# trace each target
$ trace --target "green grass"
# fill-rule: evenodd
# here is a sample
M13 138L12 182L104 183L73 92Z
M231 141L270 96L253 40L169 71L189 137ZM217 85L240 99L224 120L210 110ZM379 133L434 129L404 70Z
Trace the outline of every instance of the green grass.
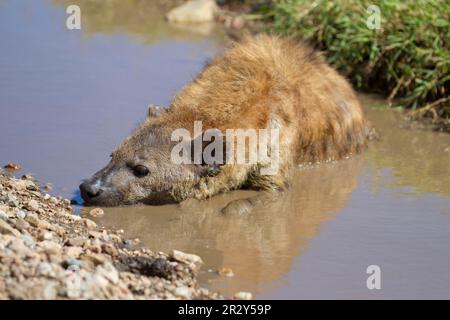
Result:
M446 0L365 1L361 0L310 1L300 0L274 0L261 9L269 23L269 30L277 33L307 40L321 50L325 50L329 61L351 80L354 85L359 89L384 93L392 100L411 110L411 115L420 118L424 116L447 127L450 123L450 2ZM366 11L370 4L378 4L381 16L381 29L370 30L366 23L371 13Z

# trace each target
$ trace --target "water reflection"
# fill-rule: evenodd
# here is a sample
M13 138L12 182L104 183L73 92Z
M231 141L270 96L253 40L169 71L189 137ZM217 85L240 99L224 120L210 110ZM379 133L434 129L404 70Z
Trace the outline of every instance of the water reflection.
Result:
M149 1L133 0L110 0L106 1L84 0L51 0L52 4L66 7L72 4L78 5L81 9L82 29L86 36L91 36L98 33L105 34L110 34L123 33L149 44L168 38L180 40L192 40L196 38L199 40L206 36L212 36L216 35L220 40L220 29L215 23L189 24L167 24L164 18L165 13L178 4L184 2L177 0L153 0Z
M143 245L160 250L178 249L200 254L206 262L206 267L215 270L222 266L231 268L236 276L231 279L204 274L203 279L212 281L213 288L229 294L241 290L259 292L290 269L293 257L298 256L315 234L322 222L333 217L336 212L345 207L352 191L357 185L363 159L358 157L353 159L336 163L311 167L297 170L295 182L291 190L274 202L247 215L241 216L225 216L219 213L219 209L232 199L248 196L251 192L241 191L219 196L204 202L191 202L187 205L158 207L108 208L104 217L100 221L103 225L124 228L129 236L139 237Z

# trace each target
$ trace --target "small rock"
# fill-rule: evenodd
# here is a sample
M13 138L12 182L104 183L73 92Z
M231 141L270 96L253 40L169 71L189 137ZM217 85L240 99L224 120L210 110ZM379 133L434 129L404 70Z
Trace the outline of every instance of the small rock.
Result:
M171 10L167 13L166 18L171 22L191 22L195 23L213 21L215 16L219 9L215 1L213 0L190 0L185 3Z
M82 247L85 242L87 240L80 237L76 237L78 238L73 238L69 239L66 243L66 245L74 247Z
M17 237L20 236L20 232L12 227L5 221L2 219L0 219L0 234L9 234Z
M20 177L24 180L31 180L29 181L33 180L33 177L29 174L25 174Z
M109 257L103 254L87 253L89 254L84 254L81 258L81 260L93 262L95 264L93 265L98 265L103 264L109 261Z
M5 220L3 221L7 221L9 218L7 214L1 210L0 211L0 219Z
M77 265L72 265L68 266L66 270L73 272L77 272L81 270L81 267Z
M22 235L21 238L24 244L30 248L32 248L32 250L35 246L35 242L33 238L29 235Z
M89 230L89 236L95 239L99 239L103 237L103 234L97 231L95 231L91 230L90 232Z
M238 292L232 297L236 300L251 300L253 296L252 293L248 292Z
M24 219L18 218L15 223L15 228L21 231L26 230L29 228L30 228L30 224L26 221Z
M17 197L12 194L7 194L6 197L5 201L4 201L8 206L13 207L17 207L19 206L19 202L17 198Z
M174 292L174 295L181 298L186 299L191 299L192 293L192 289L189 288L185 286L181 286L183 287L177 287Z
M133 241L128 239L126 239L122 241L122 248L129 249L130 251L133 247Z
M46 300L52 300L56 299L57 295L57 284L54 282L50 282L46 284L43 290L43 298Z
M116 256L118 254L118 250L112 245L111 244L104 243L101 247L102 252L112 256Z
M71 258L66 259L63 263L63 267L67 269L70 266L76 266L81 267L81 261L77 259Z
M174 260L188 264L194 264L198 269L203 263L202 259L199 256L192 254L185 253L177 250L173 250L171 254L171 256Z
M32 191L38 191L39 189L36 184L35 184L31 181L27 181L29 182L27 186L26 187L27 190Z
M46 240L39 242L38 244L42 251L43 251L48 254L57 254L60 252L61 248L61 247L58 243Z
M105 263L104 265L98 266L96 268L96 274L102 276L107 279L113 284L117 284L119 281L119 274L115 267L110 263Z
M219 275L227 277L234 277L234 273L232 269L224 267L222 268L220 268L217 272Z
M53 234L51 232L47 231L41 230L38 236L38 240L40 241L47 240L52 240L53 238Z
M88 230L92 230L96 228L97 228L97 224L93 221L89 219L85 218L82 220L85 226L86 226Z
M9 163L3 167L6 169L15 170L17 171L21 169L20 165L16 163Z
M47 262L42 262L38 264L36 270L37 275L44 276L50 276L53 270L51 264Z
M16 217L20 219L24 219L25 218L27 214L26 212L22 210L18 210L16 213Z
M27 255L31 254L31 250L25 245L21 238L16 238L12 240L8 247L10 249L14 251L18 256L19 257L23 257Z
M47 229L51 226L50 225L49 223L38 218L37 215L30 213L25 217L25 220L33 226L42 229Z
M95 208L89 211L89 215L91 215L93 217L99 217L104 215L104 210L100 208Z
M60 215L69 220L74 222L75 221L80 221L82 218L79 216L74 214L68 213L67 212L62 210L61 212L60 210Z
M73 273L73 274L65 279L66 294L68 298L75 299L80 297L82 293L82 279L77 273Z
M35 200L30 200L27 205L28 209L32 211L37 211L39 208L39 203Z
M64 247L64 251L65 255L71 258L78 258L81 254L83 252L83 248L82 248L78 246L71 246L69 247Z

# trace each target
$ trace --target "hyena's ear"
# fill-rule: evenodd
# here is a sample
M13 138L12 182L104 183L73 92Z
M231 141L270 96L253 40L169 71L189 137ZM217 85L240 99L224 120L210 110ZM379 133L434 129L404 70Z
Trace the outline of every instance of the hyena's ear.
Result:
M148 107L148 117L150 118L157 117L166 112L167 112L167 108L160 106L158 106L151 104Z

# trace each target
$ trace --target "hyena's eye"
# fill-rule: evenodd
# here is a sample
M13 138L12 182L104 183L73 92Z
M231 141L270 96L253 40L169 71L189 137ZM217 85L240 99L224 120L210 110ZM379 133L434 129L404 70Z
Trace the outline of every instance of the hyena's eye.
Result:
M146 167L142 165L137 165L132 168L133 172L136 177L143 177L148 175L149 173L149 169Z

